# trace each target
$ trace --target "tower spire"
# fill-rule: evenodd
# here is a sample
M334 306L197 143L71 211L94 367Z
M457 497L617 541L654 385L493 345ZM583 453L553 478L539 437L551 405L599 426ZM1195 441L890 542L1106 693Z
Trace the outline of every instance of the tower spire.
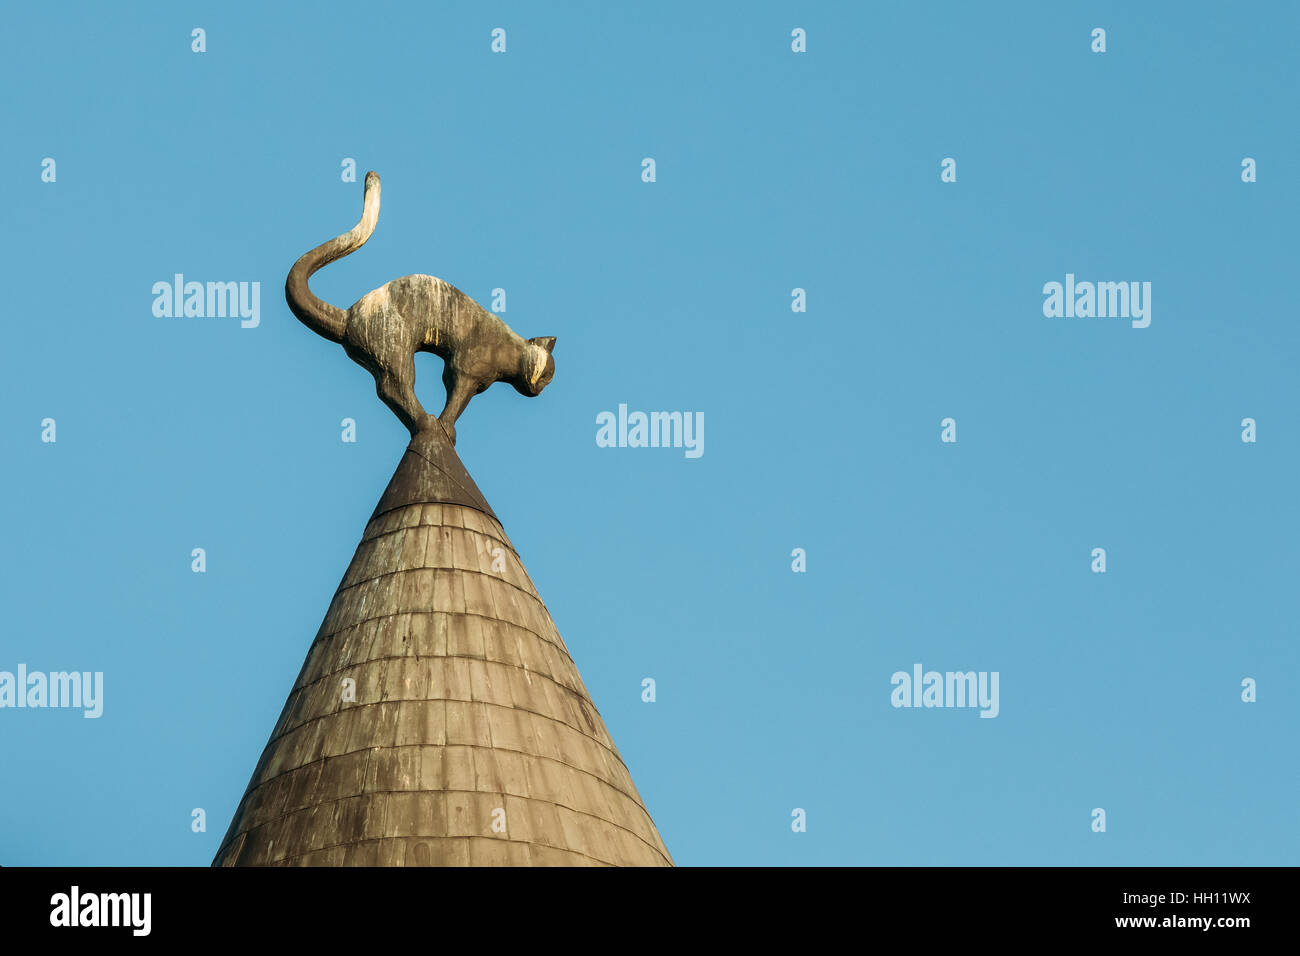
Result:
M367 526L214 860L214 865L669 865L672 861L549 614L503 529L441 429L428 429L414 436Z

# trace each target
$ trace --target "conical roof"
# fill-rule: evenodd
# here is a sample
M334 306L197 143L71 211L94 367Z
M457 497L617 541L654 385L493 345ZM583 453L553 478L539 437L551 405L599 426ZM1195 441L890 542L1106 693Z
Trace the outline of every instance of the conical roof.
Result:
M213 865L672 865L671 860L549 614L506 534L445 436L433 429L413 438L361 539L216 856Z

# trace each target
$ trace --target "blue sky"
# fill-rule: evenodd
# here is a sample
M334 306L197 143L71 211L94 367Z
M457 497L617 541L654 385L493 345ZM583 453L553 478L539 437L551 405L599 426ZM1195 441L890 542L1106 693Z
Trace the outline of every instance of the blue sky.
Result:
M372 241L313 280L318 295L342 307L401 274L437 274L485 304L499 286L520 335L557 335L555 381L534 401L500 385L475 400L459 423L459 453L512 536L678 864L1248 865L1300 863L1295 579L1300 535L1295 299L1297 8L1292 4L948 3L138 4L14 8L0 43L5 85L6 370L0 378L0 510L7 539L0 669L103 671L105 713L0 709L0 864L208 864L407 435L362 371L290 315L280 289L294 258L357 221L362 187L339 178L345 156L383 176L383 209ZM155 318L151 286L180 272L197 281L260 281L262 320ZM595 417L618 408L703 412L706 452L597 447ZM1042 286L1065 278L1152 283L1152 322L1044 317ZM927 669L999 672L1001 712L891 707L892 673ZM438 359L419 357L417 392L441 408ZM190 573L192 548L206 548L207 573ZM492 28L507 30L507 53L490 52ZM1107 53L1090 52L1092 28L1107 30ZM356 419L358 442L340 442L342 418ZM207 53L191 53L192 28L206 29ZM944 157L957 160L957 182L939 181ZM807 573L791 572L793 548L807 549ZM807 53L790 51L793 28L807 30ZM1089 570L1095 547L1107 549L1106 574ZM642 678L657 680L657 702L641 702ZM792 809L807 810L807 833L791 832ZM1258 182L1242 183L1242 158L1257 161ZM192 808L206 809L207 832L191 832ZM1258 702L1241 701L1242 679L1257 680ZM1244 417L1257 420L1257 442L1240 441ZM57 442L41 442L42 419L57 420ZM791 312L793 288L807 290L807 312Z

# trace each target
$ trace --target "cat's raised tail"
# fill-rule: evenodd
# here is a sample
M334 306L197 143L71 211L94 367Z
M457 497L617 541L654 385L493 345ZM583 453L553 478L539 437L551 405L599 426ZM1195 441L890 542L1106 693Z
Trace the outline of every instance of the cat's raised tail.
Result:
M347 232L313 249L300 257L291 269L286 280L285 291L286 299L293 314L311 329L326 338L336 342L342 342L346 328L346 312L318 298L309 288L308 280L320 268L356 250L370 238L376 227L380 203L380 178L373 170L365 176L362 217L356 226Z

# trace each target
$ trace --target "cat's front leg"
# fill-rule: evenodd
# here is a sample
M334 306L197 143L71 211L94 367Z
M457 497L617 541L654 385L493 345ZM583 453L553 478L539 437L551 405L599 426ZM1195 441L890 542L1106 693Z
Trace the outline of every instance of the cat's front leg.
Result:
M453 373L452 375L444 377L444 381L449 383L446 406L437 418L454 446L456 441L456 431L454 423L459 417L476 391L478 385L467 377Z

